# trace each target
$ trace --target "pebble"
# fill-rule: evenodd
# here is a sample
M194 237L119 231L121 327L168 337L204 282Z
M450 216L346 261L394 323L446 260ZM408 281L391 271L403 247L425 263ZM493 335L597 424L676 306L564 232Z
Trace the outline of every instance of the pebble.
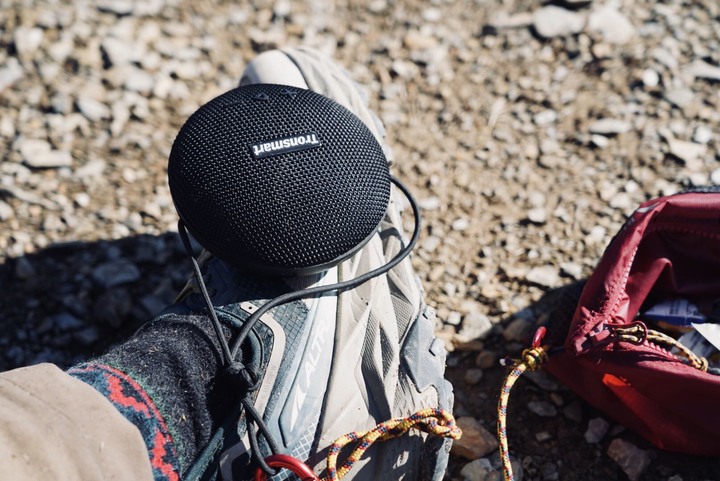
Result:
M598 120L591 123L588 130L592 134L597 134L606 136L622 134L627 132L630 130L631 126L629 122L617 119L609 118L606 118Z
M653 88L658 86L660 82L660 77L656 70L652 69L644 69L642 75L642 79L643 83L646 87Z
M483 457L495 451L498 446L498 442L495 436L485 428L474 418L468 416L457 418L457 424L463 432L462 438L454 441L451 448L451 453L472 461Z
M44 33L42 29L38 28L19 27L15 30L13 38L16 50L21 58L29 58L37 51L43 41Z
M627 17L612 6L604 6L590 12L587 27L589 31L599 33L604 41L615 44L624 44L630 42L635 35L635 29L633 25Z
M463 481L484 481L489 473L494 470L489 460L484 458L480 458L464 465L460 472L460 476Z
M535 11L533 19L533 25L536 32L543 38L548 38L559 37L576 34L582 31L585 25L585 18L582 14L552 5L547 5Z
M485 351L480 352L476 358L475 363L476 366L481 369L488 369L494 367L498 365L498 358L497 354L491 351L483 350Z
M493 325L488 316L476 311L472 311L465 315L462 321L461 328L457 335L458 340L462 342L469 342L475 340L481 340L488 336L492 329Z
M708 127L704 125L699 125L695 130L693 134L692 141L698 144L708 144L712 140L713 136L713 131Z
M0 221L7 221L15 216L14 210L11 205L4 201L0 200Z
M60 331L64 332L73 331L78 329L84 326L84 322L79 319L73 315L69 313L61 313L54 316L50 319L50 324L56 326Z
M127 260L118 260L101 264L92 270L92 278L99 284L107 288L137 281L140 277L140 271L136 265Z
M704 145L672 138L668 138L667 141L670 154L683 161L687 166L693 170L698 170L702 168L702 159L707 151L707 147Z
M539 285L545 287L558 287L561 283L558 271L556 267L547 265L549 266L540 266L531 268L526 275L526 280L530 283Z
M15 262L15 270L14 268L15 277L21 280L28 280L33 278L37 275L37 271L27 257L18 257Z
M476 369L472 368L465 371L464 379L467 384L473 385L477 385L481 380L483 376L483 371L480 369Z
M534 332L534 326L530 321L520 318L514 318L504 329L502 333L504 339L509 342L513 342L526 343L532 336Z
M710 175L710 180L712 184L716 185L720 185L720 168L713 170Z
M604 135L594 134L590 136L591 144L601 149L605 148L609 145L610 141L607 136Z
M685 87L680 87L682 88L671 89L665 92L665 98L672 104L680 108L684 108L690 106L694 101L695 96L692 90Z
M715 66L701 60L696 60L685 69L685 73L694 78L699 79L715 81L720 81L720 67Z
M633 444L619 438L615 438L610 444L607 451L608 456L623 470L628 477L630 481L637 481L650 463L650 458L648 452L639 448Z
M0 92L11 86L24 76L24 70L16 58L10 58L4 65L0 67Z
M610 425L605 419L598 417L599 418L594 418L589 421L587 429L584 435L586 442L590 444L596 444L600 442L608 432Z
M68 167L73 164L72 158L69 152L60 150L53 150L48 142L40 139L28 139L21 142L19 150L25 164L34 168L51 168Z
M92 98L86 97L81 97L76 102L79 110L90 122L97 122L111 117L111 109L105 104Z
M556 407L552 404L546 401L530 401L527 405L527 409L531 412L539 416L546 417L553 417L557 415L557 411Z
M545 208L539 207L538 208L530 209L528 212L528 220L536 224L545 224L547 220L547 213Z

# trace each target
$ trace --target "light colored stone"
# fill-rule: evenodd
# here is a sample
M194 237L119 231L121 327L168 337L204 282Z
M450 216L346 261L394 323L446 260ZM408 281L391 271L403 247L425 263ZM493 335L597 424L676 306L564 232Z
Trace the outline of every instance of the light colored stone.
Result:
M15 47L18 53L21 58L29 58L37 51L43 41L44 33L42 29L38 28L18 27L14 32L13 36Z
M617 438L612 441L608 447L607 454L614 462L618 464L628 477L630 481L637 481L650 463L650 459L647 451L640 449L630 442Z
M582 31L585 25L585 18L582 14L552 5L548 5L541 8L534 12L533 23L534 29L541 37L548 38L559 37L576 34Z
M90 97L82 97L77 100L77 105L80 112L91 122L97 122L111 117L111 110L107 105Z
M457 424L463 432L461 439L453 441L451 452L453 454L469 460L474 460L479 459L495 451L498 446L497 438L474 418L468 416L457 418Z
M556 287L560 284L560 280L557 268L553 266L548 265L546 266L541 266L533 267L526 275L526 280L531 283L546 287Z
M0 66L0 92L11 86L24 76L24 71L16 58L10 58L4 65Z
M589 421L587 429L584 435L586 442L590 444L596 444L600 442L604 438L608 431L610 426L608 422L604 419L599 417L598 418L594 418Z
M629 122L622 120L610 118L603 118L595 121L591 123L588 129L590 133L602 135L606 136L611 135L616 135L625 133L630 130L631 126Z
M616 44L624 44L629 42L635 37L635 29L633 25L627 17L612 6L604 6L590 12L587 27L589 31L599 33L605 42Z

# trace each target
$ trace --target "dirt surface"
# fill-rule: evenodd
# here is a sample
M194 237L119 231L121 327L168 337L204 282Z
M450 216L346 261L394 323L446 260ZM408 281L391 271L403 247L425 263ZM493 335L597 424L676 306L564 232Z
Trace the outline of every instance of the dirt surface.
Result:
M0 296L0 367L5 369L47 360L64 366L100 350L130 332L171 300L189 273L176 233L176 217L165 181L167 156L178 127L198 106L235 85L246 62L263 50L288 45L309 44L335 57L367 91L371 104L385 123L394 158L393 173L410 185L423 210L423 233L413 261L425 284L428 302L439 312L438 334L452 351L447 372L455 387L457 417L472 418L493 433L496 403L505 369L497 361L525 347L537 321L552 315L558 293L589 275L610 239L640 202L695 186L720 183L717 146L720 141L720 8L715 1L568 1L552 4L529 0L421 1L200 2L188 1L5 1L0 9L0 276L4 293ZM523 480L640 480L687 481L720 479L718 460L661 452L581 401L577 396L541 374L518 382L511 396L508 420L511 452ZM479 455L485 464L453 454L447 479L499 479L495 453ZM619 438L637 455L628 462L612 460L607 449ZM598 442L585 441L589 424L598 417L608 422Z

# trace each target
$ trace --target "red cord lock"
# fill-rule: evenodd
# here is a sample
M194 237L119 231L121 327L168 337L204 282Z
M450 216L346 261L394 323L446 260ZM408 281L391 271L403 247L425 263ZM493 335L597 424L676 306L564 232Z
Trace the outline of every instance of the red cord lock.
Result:
M283 468L288 469L291 471L303 481L320 481L320 479L312 470L312 469L303 462L291 456L282 454L277 454L266 457L265 461L271 468ZM257 481L264 481L268 478L261 468L258 468L256 472L254 480Z
M537 348L541 346L542 340L543 340L545 336L547 331L546 327L542 326L540 326L536 331L533 337L532 344L532 348Z

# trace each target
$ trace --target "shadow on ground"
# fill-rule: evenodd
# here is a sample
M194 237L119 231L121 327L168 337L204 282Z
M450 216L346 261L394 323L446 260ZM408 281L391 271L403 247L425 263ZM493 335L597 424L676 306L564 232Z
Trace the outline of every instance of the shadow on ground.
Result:
M512 389L507 413L508 437L511 453L523 466L522 480L601 481L626 481L628 477L606 453L612 439L621 438L648 452L650 464L636 481L707 481L720 479L720 464L716 458L707 458L660 451L638 435L624 428L584 401L545 372L540 371L523 375ZM467 372L481 364L480 351L461 350L450 354L447 375L454 387L457 401L456 416L473 416L490 432L495 433L497 420L497 403L502 384L509 370L497 362L485 369L478 383L469 382ZM546 341L554 345L562 345L584 281L551 290L529 309L537 323L549 326ZM495 352L497 359L519 357L521 348L530 346L534 325L523 345L506 342L501 335L492 334L483 341L484 351ZM610 424L609 430L599 443L589 444L584 437L590 420L599 417L606 419ZM449 471L451 478L461 480L460 471L469 461L452 454ZM530 405L542 404L547 415L540 415L531 410ZM498 463L498 452L487 455L494 463ZM688 409L692 409L692 400L688 398ZM510 318L502 321L503 325L512 322Z
M55 363L63 367L102 351L109 345L125 338L170 302L188 278L190 267L178 236L169 232L160 236L142 235L112 241L80 242L53 245L36 253L6 260L0 267L0 328L4 334L0 340L0 369L4 370L46 361Z

